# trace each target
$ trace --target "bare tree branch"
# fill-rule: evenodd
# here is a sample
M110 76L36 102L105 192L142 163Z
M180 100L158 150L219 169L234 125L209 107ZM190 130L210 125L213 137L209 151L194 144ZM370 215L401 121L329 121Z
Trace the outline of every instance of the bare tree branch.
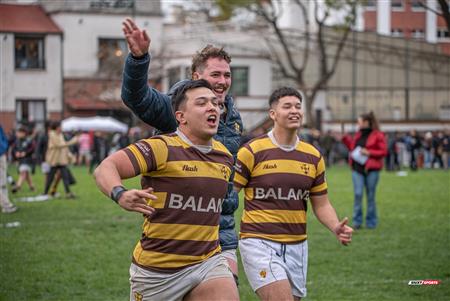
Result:
M302 63L299 69L299 73L303 73L306 68L307 64L309 61L310 41L310 22L307 10L305 6L301 1L302 0L294 0L296 4L300 7L303 15L305 30L305 48L303 52L303 58Z
M289 64L291 68L297 75L297 77L300 73L300 71L295 62L291 51L286 40L284 35L281 31L277 23L278 21L278 17L270 18L262 6L260 4L259 15L261 16L267 21L274 31L278 39L281 44L283 51L287 58Z

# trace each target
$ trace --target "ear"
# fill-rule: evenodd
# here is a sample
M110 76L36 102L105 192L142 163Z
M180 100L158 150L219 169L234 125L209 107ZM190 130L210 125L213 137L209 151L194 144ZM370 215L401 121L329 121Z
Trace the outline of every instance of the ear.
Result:
M175 114L176 119L180 125L185 124L186 124L186 120L184 116L184 112L182 111L176 111Z
M274 109L271 108L269 111L269 116L274 122L275 120L276 114Z
M198 72L193 72L192 74L192 78L193 80L197 80L201 77L200 76Z

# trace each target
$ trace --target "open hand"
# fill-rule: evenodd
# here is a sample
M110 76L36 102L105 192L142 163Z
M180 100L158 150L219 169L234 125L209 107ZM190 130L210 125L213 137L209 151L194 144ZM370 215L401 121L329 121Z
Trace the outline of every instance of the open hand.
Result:
M340 243L344 245L348 245L351 242L353 229L351 227L347 226L348 220L346 216L342 221L340 221L338 225L335 227L334 232L337 238L340 242Z
M123 25L122 29L128 44L129 49L133 56L140 57L148 53L150 45L151 40L148 35L146 31L138 28L134 21L128 18L122 23Z
M153 188L148 188L141 190L133 189L126 191L121 195L119 201L118 199L118 204L123 208L128 211L133 211L142 213L147 216L151 216L156 210L148 204L147 200L155 200L158 198L153 194Z

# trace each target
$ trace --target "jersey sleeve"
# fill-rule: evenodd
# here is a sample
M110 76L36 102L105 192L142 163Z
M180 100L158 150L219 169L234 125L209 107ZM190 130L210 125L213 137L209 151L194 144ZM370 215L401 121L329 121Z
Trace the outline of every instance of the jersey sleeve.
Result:
M133 165L134 169L136 175L140 174L144 174L149 172L158 170L163 169L167 161L168 153L168 148L166 143L161 139L143 139L126 147L124 150Z
M249 146L245 145L239 149L235 166L234 186L240 188L247 186L249 180L254 166L254 155Z
M325 163L323 157L321 156L317 164L316 169L316 173L313 184L311 188L310 193L312 195L322 195L327 193L327 184L325 176Z

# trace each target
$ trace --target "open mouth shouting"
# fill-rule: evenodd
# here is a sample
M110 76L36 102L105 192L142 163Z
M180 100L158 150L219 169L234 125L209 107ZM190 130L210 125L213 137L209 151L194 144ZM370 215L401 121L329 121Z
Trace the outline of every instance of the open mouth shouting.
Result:
M208 116L207 121L208 126L213 128L216 127L218 122L218 118L217 114L212 114Z

